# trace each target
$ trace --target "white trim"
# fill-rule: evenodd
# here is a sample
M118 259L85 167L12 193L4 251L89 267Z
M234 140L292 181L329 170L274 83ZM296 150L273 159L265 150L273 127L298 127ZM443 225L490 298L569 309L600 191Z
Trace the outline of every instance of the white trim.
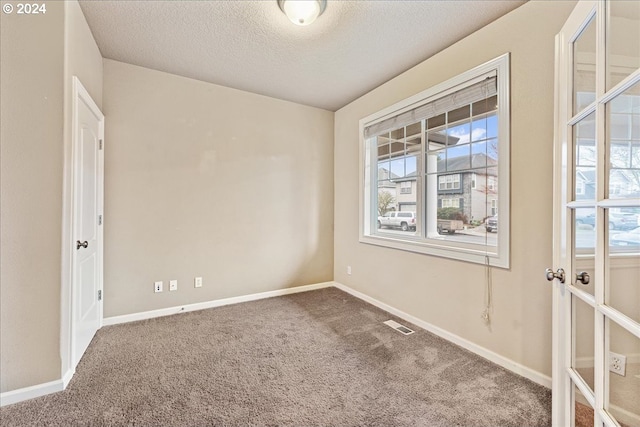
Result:
M110 317L103 319L103 326L113 325L154 318L217 307L275 297L310 291L334 286L334 282L325 282L321 283L295 287L246 295L179 306L170 307L162 309Z
M58 379L58 380L18 389L6 392L0 393L0 407L43 396L64 390L63 380Z
M534 370L472 342L402 311L362 293L337 282L333 282L335 287L409 322L474 353L508 370L526 378L544 387L551 388L551 377Z
M63 390L66 389L72 378L75 373L75 370L68 370L62 375L62 379L61 379L63 386Z

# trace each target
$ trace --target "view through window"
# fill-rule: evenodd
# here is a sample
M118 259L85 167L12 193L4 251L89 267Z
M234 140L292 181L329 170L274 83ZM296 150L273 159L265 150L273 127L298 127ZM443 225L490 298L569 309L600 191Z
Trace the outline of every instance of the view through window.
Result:
M434 94L425 93L422 101L414 102L415 97L395 106L395 112L361 122L365 148L364 169L369 175L364 178L363 232L361 238L365 242L485 263L493 257L492 265L505 266L508 262L508 181L509 177L508 138L508 55L443 85ZM403 241L411 245L402 248Z

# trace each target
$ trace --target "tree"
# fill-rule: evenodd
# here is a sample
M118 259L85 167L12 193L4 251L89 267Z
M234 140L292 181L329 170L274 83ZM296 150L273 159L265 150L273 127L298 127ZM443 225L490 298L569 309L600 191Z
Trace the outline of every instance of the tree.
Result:
M381 190L378 194L378 211L379 217L390 211L395 203L395 199L392 194L385 190Z

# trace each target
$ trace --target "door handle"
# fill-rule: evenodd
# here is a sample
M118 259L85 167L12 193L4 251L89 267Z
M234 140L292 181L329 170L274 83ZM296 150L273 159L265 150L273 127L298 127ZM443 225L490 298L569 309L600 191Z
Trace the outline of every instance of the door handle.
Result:
M590 282L590 275L585 271L583 271L577 274L576 275L576 280L577 282L581 282L584 285L588 285Z
M551 268L547 268L545 271L547 280L549 281L553 281L554 279L558 279L561 283L565 283L565 271L561 268L559 268L555 273Z
M86 241L82 242L78 240L76 244L76 248L78 251L81 247L86 248L88 247L88 241Z

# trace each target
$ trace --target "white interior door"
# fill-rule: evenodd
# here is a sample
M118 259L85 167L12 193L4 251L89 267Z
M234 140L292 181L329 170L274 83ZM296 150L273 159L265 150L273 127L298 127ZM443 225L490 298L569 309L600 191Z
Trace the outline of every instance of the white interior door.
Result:
M103 252L102 248L103 174L103 145L104 117L78 80L74 78L74 110L73 177L73 239L72 314L73 368L78 363L101 324L102 314L102 276Z
M553 281L553 423L557 426L640 426L640 1L581 0L556 38L556 107L554 216L554 269L547 269L547 278Z

